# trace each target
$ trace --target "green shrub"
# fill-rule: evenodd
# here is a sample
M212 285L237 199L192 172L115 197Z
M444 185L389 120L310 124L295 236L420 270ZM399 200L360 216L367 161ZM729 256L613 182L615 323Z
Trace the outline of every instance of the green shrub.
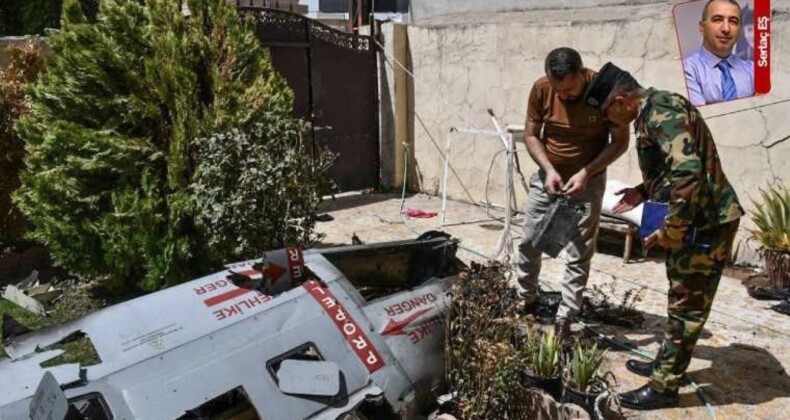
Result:
M104 276L115 286L138 286L150 290L177 283L216 268L221 262L259 253L265 249L303 243L311 236L315 197L327 162L318 158L318 167L313 169L304 154L296 122L292 118L292 94L254 35L253 21L240 19L229 1L189 0L190 17L182 16L180 0L102 0L94 24L86 19L77 0L64 0L62 30L48 40L53 52L47 63L48 71L30 90L32 111L16 125L27 146L27 165L16 200L32 224L31 236L49 246L56 263L86 277ZM287 218L301 221L298 233L283 230L283 212L249 211L250 206L266 203L265 209L287 207ZM247 169L219 178L214 166L228 167L222 156L233 156ZM261 191L258 184L266 184L271 197L256 197L249 202L225 201L249 199ZM242 223L259 238L253 240L238 233ZM299 189L285 180L275 177L286 174L303 183ZM240 136L225 142L220 138L234 129ZM227 206L231 215L226 220L216 206ZM251 143L239 149L241 138Z
M0 36L15 35L39 35L43 34L45 28L58 28L63 0L0 0Z
M555 378L560 372L560 362L561 344L555 335L553 329L549 329L541 334L536 343L531 346L531 358L532 368L536 376L543 378Z
M266 121L258 124L247 134L236 130L199 140L196 149L196 173L194 187L198 218L208 235L208 245L214 250L221 250L225 254L248 258L258 256L259 251L283 244L298 243L308 245L314 241L309 235L315 222L314 218L320 198L319 191L329 190L328 178L314 174L325 172L330 167L331 157L327 152L319 154L313 164L309 158L309 147L301 138L302 126L291 120L279 118L275 115L265 115ZM284 136L283 141L275 136Z
M580 392L586 392L591 381L597 377L599 368L606 354L606 350L598 349L598 344L596 343L591 346L583 346L578 340L574 345L571 357L567 363L568 369L568 374L567 383L573 388Z
M790 252L790 190L780 184L774 184L765 190L760 189L761 201L752 200L753 210L749 211L757 228L750 231L752 237L758 241L762 250Z

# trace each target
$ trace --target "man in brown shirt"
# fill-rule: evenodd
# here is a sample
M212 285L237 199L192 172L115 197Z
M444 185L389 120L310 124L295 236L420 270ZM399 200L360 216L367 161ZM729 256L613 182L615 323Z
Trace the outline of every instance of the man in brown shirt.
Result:
M565 249L567 262L562 288L562 301L557 316L555 328L561 337L567 334L572 318L580 309L594 251L606 178L605 168L627 150L629 136L628 127L614 127L606 122L598 109L586 104L581 100L585 90L595 74L592 70L583 67L580 55L572 48L557 48L547 55L545 63L546 76L539 78L532 87L529 98L525 134L526 149L540 168L531 178L525 213L524 240L520 243L517 276L528 313L534 313L541 265L541 252L531 245L536 226L546 213L553 199L560 195L566 195L572 204L585 206L585 213L575 230L573 238Z

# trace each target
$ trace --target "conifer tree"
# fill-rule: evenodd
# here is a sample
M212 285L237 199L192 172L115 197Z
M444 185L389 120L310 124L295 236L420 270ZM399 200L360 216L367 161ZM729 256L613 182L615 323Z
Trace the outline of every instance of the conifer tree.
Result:
M87 20L78 0L65 0L60 32L51 36L47 72L31 89L31 112L16 125L26 143L27 165L16 200L33 226L31 236L49 246L56 263L85 276L106 276L114 285L137 285L149 290L180 282L219 266L220 262L261 253L263 249L306 241L312 230L321 173L306 160L305 145L299 138L299 123L291 118L293 95L254 35L254 22L240 18L230 2L214 0L188 0L189 15L185 17L179 0L102 0L95 20ZM235 152L239 149L231 142L207 148L200 145L222 133L236 132L260 148L282 149L295 158L289 168L303 184L304 199L281 193L283 180L267 178L276 173L261 169L251 184L275 184L272 197L248 194L248 202L226 203L227 194L203 195L221 185L236 186L234 178L215 182L198 170L197 159L237 163L241 168L256 169L258 163ZM226 206L281 208L256 220L234 221L234 232L225 233L227 222L205 209L220 209ZM246 222L257 235L270 233L265 240L252 240L236 231ZM283 234L284 218L302 221ZM325 167L327 161L318 158L318 169ZM292 206L287 200L304 200ZM227 211L229 218L242 215ZM234 247L229 240L243 244Z

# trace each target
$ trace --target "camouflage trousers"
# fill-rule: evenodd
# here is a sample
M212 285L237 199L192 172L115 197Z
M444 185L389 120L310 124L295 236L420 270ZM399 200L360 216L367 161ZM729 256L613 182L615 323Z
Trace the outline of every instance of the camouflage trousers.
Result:
M733 242L740 221L736 220L712 229L710 233L710 247L704 248L686 246L682 249L668 251L666 262L667 277L669 281L668 310L669 325L656 359L656 367L651 377L650 386L659 391L675 391L692 358L692 352L708 318L723 270L730 257Z

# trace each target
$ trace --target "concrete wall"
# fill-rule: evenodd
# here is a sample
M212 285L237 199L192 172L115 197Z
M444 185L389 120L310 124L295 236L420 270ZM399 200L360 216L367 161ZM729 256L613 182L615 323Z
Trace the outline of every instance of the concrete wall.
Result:
M630 71L645 85L678 92L686 92L669 2L661 6L649 5L502 13L474 13L432 18L408 27L409 53L415 75L414 88L413 136L419 190L434 194L440 193L444 144L451 127L458 126L493 129L485 109L492 108L504 123L523 124L527 95L534 80L543 75L543 60L548 51L559 46L570 46L580 51L587 67L596 69L609 60ZM772 26L772 92L766 96L701 107L715 137L725 170L746 206L761 187L774 180L786 183L790 180L790 133L790 102L774 105L768 104L790 97L790 4L775 5ZM449 189L451 198L476 202L490 196L492 201L502 203L502 147L498 139L480 135L454 134ZM609 178L637 184L642 179L632 146L608 171ZM536 168L520 143L521 165L527 177ZM741 253L746 260L755 260L743 243ZM741 240L751 222L743 218ZM519 204L524 202L520 193Z
M438 16L476 12L495 12L552 9L571 9L603 6L666 3L666 0L489 0L485 1L477 0L411 0L411 13L413 22L419 23L423 20Z

